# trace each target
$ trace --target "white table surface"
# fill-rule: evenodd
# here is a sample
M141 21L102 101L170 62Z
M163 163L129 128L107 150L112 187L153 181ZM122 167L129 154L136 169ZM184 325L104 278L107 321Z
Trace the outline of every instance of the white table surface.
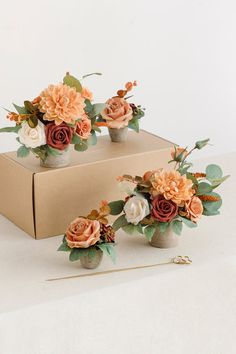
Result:
M79 263L69 263L67 253L55 252L62 237L35 241L2 216L0 220L0 354L9 354L160 354L184 353L199 354L236 354L236 348L236 199L236 153L200 160L195 165L200 169L210 163L218 163L223 167L225 174L231 174L231 178L224 183L220 189L224 202L219 217L204 217L196 229L184 229L179 248L162 250L150 247L143 236L129 236L120 231L117 237L117 247L118 259L115 267L106 256L99 270L141 265L167 261L170 257L180 254L189 255L193 261L191 266L168 265L160 267L54 282L45 282L47 278L70 275L89 272L80 268Z

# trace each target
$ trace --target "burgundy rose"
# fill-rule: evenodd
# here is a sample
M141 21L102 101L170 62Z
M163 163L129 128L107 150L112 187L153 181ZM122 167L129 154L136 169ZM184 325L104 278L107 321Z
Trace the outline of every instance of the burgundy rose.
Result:
M161 222L169 222L176 216L178 212L178 208L177 204L170 200L166 200L163 195L158 195L152 200L151 205L152 203L152 209L151 213L153 217L154 218Z
M47 144L53 148L60 150L64 150L70 143L72 139L73 132L73 128L69 126L65 123L61 123L60 125L55 125L54 123L50 123L45 126L46 138Z

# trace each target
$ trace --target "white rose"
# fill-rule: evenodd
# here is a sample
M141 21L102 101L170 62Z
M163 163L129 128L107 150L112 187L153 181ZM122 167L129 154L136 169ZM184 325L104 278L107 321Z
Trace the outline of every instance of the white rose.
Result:
M134 196L129 199L125 205L124 210L126 215L125 216L127 221L132 224L136 225L146 216L150 213L150 210L149 205L147 200L141 196Z
M46 138L44 125L42 122L38 121L38 123L37 127L33 128L30 127L27 122L23 122L21 126L21 128L18 132L20 142L29 148L35 148L46 144Z

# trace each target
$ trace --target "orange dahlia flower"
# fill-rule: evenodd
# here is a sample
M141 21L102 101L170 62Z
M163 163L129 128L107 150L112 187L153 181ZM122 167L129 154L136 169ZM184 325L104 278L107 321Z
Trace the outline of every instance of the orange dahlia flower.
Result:
M160 170L153 174L150 180L152 185L151 192L153 197L159 194L164 195L165 199L174 201L178 205L179 205L188 200L193 196L194 192L192 188L193 184L191 180L187 179L184 175L182 176L179 172L174 170L170 171Z
M49 85L47 89L43 90L41 94L40 93L39 110L44 114L43 119L49 121L55 121L55 125L59 125L63 122L70 124L75 124L75 121L79 118L84 114L84 106L85 108L84 99L79 92L78 93L74 87L70 87L64 84L59 84L57 85Z

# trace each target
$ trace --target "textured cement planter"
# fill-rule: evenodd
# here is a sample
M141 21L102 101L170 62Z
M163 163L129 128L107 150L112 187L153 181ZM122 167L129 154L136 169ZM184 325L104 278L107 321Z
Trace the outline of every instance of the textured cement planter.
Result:
M123 142L127 140L128 132L128 127L124 127L124 128L117 129L113 128L108 128L110 137L112 142Z
M84 268L91 269L97 268L100 264L102 260L103 256L103 252L99 249L100 250L96 250L96 254L92 257L90 257L87 255L83 256L80 258L81 264Z
M70 163L70 150L68 149L63 151L62 151L60 155L52 156L54 155L48 155L46 159L44 161L40 160L40 164L42 167L53 168L59 168L68 166Z
M164 233L160 233L158 229L153 236L151 242L150 240L150 245L154 247L161 248L170 248L178 246L180 236L176 235L172 230L170 226Z

